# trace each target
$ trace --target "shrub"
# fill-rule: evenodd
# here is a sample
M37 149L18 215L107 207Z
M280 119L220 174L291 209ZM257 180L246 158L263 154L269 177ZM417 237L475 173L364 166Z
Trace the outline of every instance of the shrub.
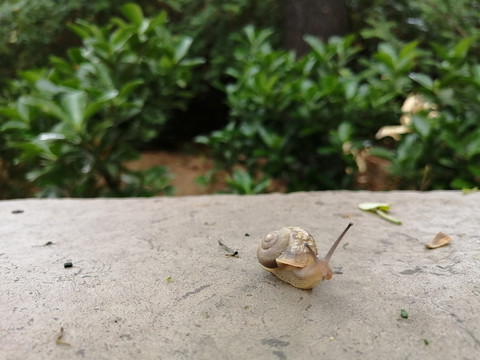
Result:
M39 187L38 196L71 196L75 197L112 196L141 196L169 190L168 179L164 169L153 169L145 173L129 171L125 166L125 162L138 156L137 146L155 137L172 110L183 106L190 94L186 89L191 77L191 68L202 61L185 57L193 40L185 36L180 37L172 35L166 27L166 15L162 13L153 18L145 18L137 5L128 4L121 8L127 21L114 17L107 26L101 27L84 22L72 26L73 30L82 37L83 46L68 50L68 60L56 57L51 57L51 68L25 71L19 84L27 93L2 109L3 121L0 129L8 142L7 146L15 151L16 158L5 158L23 169L28 168L25 177ZM11 163L3 168L11 169Z
M465 38L454 46L434 44L432 49L421 49L418 41L389 43L380 42L375 52L367 58L359 55L362 50L355 42L355 37L331 38L327 44L312 37L305 38L313 50L298 60L292 52L274 50L269 41L270 31L246 27L244 39L235 51L235 61L228 72L234 81L225 87L230 114L230 122L226 127L198 140L210 146L216 158L229 170L236 164L243 165L254 178L264 174L271 178L287 180L288 190L331 189L353 187L353 180L356 173L356 158L362 148L369 147L371 153L388 157L392 164L390 170L399 188L427 189L472 187L478 184L480 169L478 165L480 146L477 114L480 67L475 57L468 57L474 38ZM401 104L411 94L421 94L431 103L435 104L436 117L425 111L414 114L407 130L398 143L375 139L374 135L381 126L397 124L402 115Z
M472 38L465 38L454 46L433 44L434 51L423 56L423 63L430 65L429 74L412 72L408 75L417 85L414 90L429 105L409 113L408 131L400 137L398 144L394 149L382 153L392 161L391 174L397 177L398 185L402 188L409 188L425 190L432 189L458 189L478 186L480 179L480 138L479 119L480 107L477 94L480 89L480 66L475 58L470 56ZM435 74L433 78L430 74Z
M237 162L246 167L250 173L256 176L262 173L272 178L286 180L289 190L332 189L352 186L355 163L353 154L362 144L355 141L360 135L371 134L377 123L370 116L376 112L371 110L372 104L383 105L390 99L379 99L379 91L375 92L364 82L363 74L356 74L349 68L360 48L354 44L355 37L333 38L326 44L313 37L305 38L312 48L310 53L297 61L294 52L274 51L269 41L270 32L266 30L259 31L247 26L244 38L235 52L235 64L227 71L234 81L225 87L231 120L226 127L198 140L209 145L217 158L230 170Z

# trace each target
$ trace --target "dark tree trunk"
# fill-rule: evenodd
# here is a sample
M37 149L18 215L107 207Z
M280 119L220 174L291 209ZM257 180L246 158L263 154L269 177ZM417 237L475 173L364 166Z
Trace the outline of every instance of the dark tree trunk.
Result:
M313 35L325 40L334 35L345 35L348 31L348 23L346 6L344 0L283 0L284 22L284 42L287 49L296 51L299 57L310 50L308 45L303 40L303 35Z

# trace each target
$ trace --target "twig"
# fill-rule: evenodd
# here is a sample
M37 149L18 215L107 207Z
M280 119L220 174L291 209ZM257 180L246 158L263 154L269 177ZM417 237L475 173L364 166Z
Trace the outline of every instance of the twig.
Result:
M232 249L226 245L220 240L218 240L218 244L229 253L225 255L227 256L225 257L238 257L238 251L236 251Z
M61 327L60 332L56 340L56 344L58 345L62 345L71 346L71 344L62 340L62 339L64 335L64 329L65 328Z

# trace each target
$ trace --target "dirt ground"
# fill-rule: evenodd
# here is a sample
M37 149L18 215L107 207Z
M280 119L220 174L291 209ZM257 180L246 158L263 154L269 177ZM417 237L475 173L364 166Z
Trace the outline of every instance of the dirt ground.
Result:
M217 173L214 183L207 186L197 183L196 178L204 175L214 167L214 161L201 151L195 153L179 151L172 152L166 151L151 151L149 152L144 152L139 160L131 163L129 166L133 169L147 169L157 165L163 166L167 167L174 177L172 183L176 196L199 195L212 194L226 189L225 179L229 175L224 172ZM386 169L388 165L388 161L384 159L368 155L357 156L357 160L360 172L356 180L355 188L360 189L374 191L391 190L395 188L393 184L388 180L388 173ZM272 192L284 192L285 185L273 183L272 188Z
M218 183L213 184L206 186L197 183L196 179L205 174L214 167L213 160L209 158L200 152L195 154L183 152L153 151L149 152L144 152L139 160L130 164L131 168L136 170L141 169L147 169L157 165L163 166L167 167L173 176L172 185L175 189L175 195L179 196L194 195L211 194L216 192L225 188L224 176L220 174Z

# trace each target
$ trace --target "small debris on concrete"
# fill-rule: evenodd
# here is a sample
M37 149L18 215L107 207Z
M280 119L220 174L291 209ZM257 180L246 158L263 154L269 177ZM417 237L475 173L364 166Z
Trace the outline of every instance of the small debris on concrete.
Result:
M221 240L218 240L218 244L229 253L224 256L229 257L238 257L239 254L238 251L236 251L232 249L228 246L224 244Z
M451 238L447 235L442 232L439 232L429 243L425 244L426 247L430 249L434 249L445 245L449 243L451 240Z
M51 241L49 241L45 243L44 246L48 246L53 245L53 242Z
M14 210L10 213L15 214L20 214L24 213L24 210L18 209Z
M405 319L408 319L408 314L406 310L405 309L401 309L400 316Z
M58 345L62 345L71 346L71 344L62 340L64 335L64 329L65 328L61 327L60 332L56 340L56 344Z
M64 264L64 268L69 268L73 267L73 263L71 262L65 262Z

